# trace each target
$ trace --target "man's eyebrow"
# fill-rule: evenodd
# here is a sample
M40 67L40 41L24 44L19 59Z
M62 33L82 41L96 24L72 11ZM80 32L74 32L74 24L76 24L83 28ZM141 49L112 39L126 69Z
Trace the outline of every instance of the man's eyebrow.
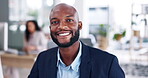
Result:
M58 18L52 18L49 20L53 20Z
M68 17L73 17L75 15L67 15L69 16L65 16ZM53 20L58 18L52 18L49 20Z
M67 15L69 16L65 16L68 17L73 17L75 15Z

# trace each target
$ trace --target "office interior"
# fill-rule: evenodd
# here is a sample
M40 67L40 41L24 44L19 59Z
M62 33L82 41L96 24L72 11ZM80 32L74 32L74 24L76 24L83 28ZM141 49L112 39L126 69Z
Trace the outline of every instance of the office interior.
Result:
M50 36L49 21L49 14L52 7L57 4L62 3L66 3L75 7L79 13L79 17L83 24L82 31L81 29L80 36L80 40L86 44L87 45L104 50L108 52L117 56L120 64L126 75L126 78L148 78L148 22L148 0L0 0L0 50L2 66L2 70L3 74L9 65L6 64L10 64L10 67L18 68L19 77L17 78L26 78L30 71L31 67L25 63L28 63L32 65L37 55L18 55L21 50L22 50L24 43L23 44L24 38L24 32L26 28L25 25L26 21L32 19L37 20L38 23L49 40L48 45L47 45L49 49L56 46L51 40ZM11 61L6 58L10 56L11 55L2 55L8 52L5 51L9 51L9 53L7 54L13 54L13 58L17 55L19 56L14 59L14 63L22 63L21 66L11 64ZM24 63L20 61L21 60L15 61L15 60L19 59L20 56L22 60L23 58L28 58L32 60L24 60ZM13 76L8 76L10 77L6 77L6 78L10 78Z

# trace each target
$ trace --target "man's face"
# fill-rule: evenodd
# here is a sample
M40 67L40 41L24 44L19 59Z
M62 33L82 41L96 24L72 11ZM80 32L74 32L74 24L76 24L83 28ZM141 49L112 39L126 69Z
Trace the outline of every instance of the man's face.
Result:
M60 47L68 47L70 46L78 40L79 36L79 29L81 29L81 24L82 26L81 22L78 21L78 16L76 12L73 8L66 6L58 6L60 7L55 7L51 13L50 16L50 26L51 36L54 42Z

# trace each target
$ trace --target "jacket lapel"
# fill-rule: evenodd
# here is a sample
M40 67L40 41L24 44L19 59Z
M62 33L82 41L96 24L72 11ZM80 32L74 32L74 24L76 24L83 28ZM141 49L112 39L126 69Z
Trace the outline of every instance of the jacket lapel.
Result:
M91 74L90 76L91 71L90 73L91 69L90 58L89 48L85 45L82 43L82 54L81 58L80 71L80 78L90 78ZM48 59L50 60L48 60L47 69L44 70L48 71L46 73L46 77L44 78L56 78L57 76L57 52L58 48L55 49L50 50L51 53L52 51L52 55L50 55Z
M80 71L80 78L90 78L90 73L91 69L90 58L89 48L85 45L82 43L82 54L81 58Z
M44 78L56 78L57 76L57 52L58 48L55 49L53 49L49 51L53 53L50 55L49 56L48 65L47 63L47 68L44 70L48 71L46 73L46 77Z

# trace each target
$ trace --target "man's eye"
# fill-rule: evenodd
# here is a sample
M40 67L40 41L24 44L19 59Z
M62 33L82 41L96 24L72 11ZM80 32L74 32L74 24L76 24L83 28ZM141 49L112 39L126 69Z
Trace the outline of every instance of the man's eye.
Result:
M70 19L65 20L68 22L72 22L74 20Z
M58 24L60 22L56 21L52 21L51 24Z

